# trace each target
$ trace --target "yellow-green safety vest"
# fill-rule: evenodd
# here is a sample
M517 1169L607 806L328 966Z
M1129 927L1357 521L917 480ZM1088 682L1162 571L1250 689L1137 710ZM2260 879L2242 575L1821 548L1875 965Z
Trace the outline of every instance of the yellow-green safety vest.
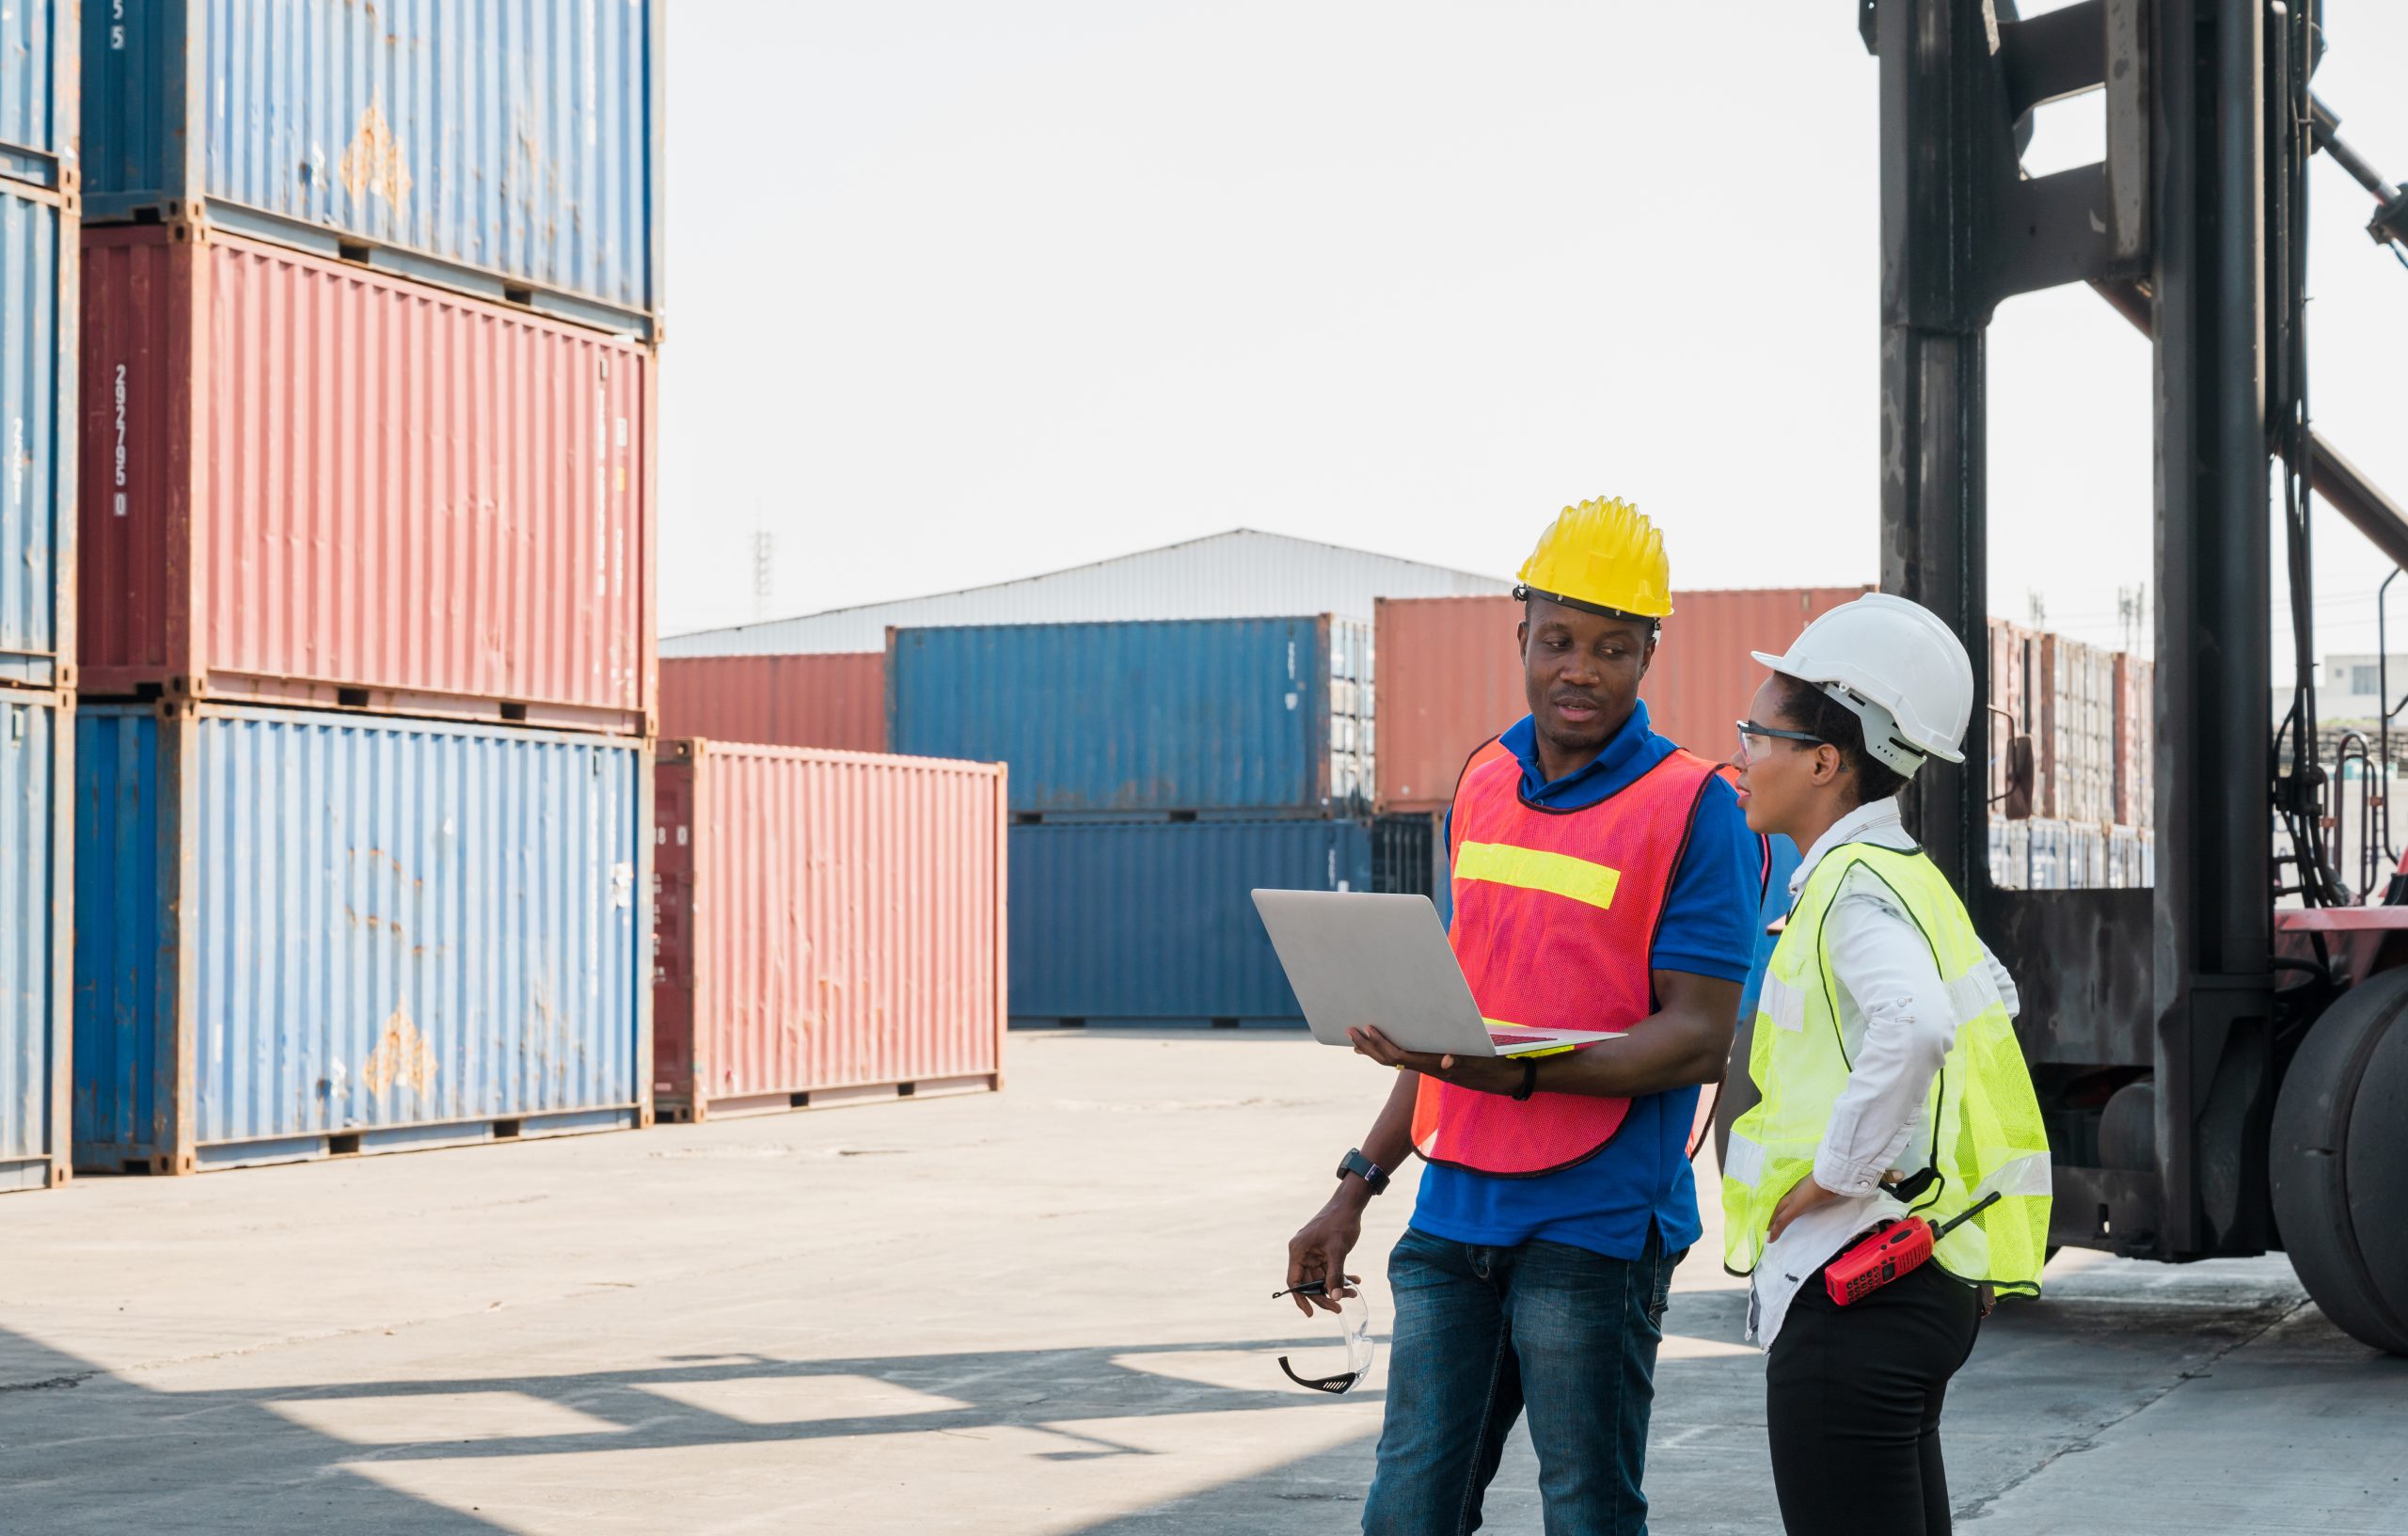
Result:
M2052 1187L2048 1143L2025 1062L1969 913L1941 873L1924 854L1858 843L1830 849L1813 871L1771 958L1753 1026L1749 1072L1763 1096L1733 1127L1722 1181L1726 1266L1735 1273L1751 1274L1763 1254L1772 1212L1782 1196L1811 1172L1830 1115L1850 1076L1825 936L1827 916L1849 872L1861 865L1887 884L1930 944L1955 1015L1956 1036L1925 1101L1936 1180L1910 1203L1917 1213L1939 1225L1997 1190L2003 1198L1941 1240L1933 1257L1950 1275L2008 1293L2037 1294L2046 1251Z

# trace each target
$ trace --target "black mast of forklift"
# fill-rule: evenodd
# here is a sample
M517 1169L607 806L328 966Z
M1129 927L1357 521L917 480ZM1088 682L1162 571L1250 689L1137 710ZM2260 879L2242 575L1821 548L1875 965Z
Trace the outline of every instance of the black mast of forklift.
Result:
M2147 293L2155 343L2157 585L2157 883L2154 891L2006 892L1990 886L1986 860L1987 776L1979 764L1925 767L1909 807L1919 834L2026 989L2020 1030L2049 1115L2057 1164L2052 1241L2170 1259L2261 1252L2273 1243L2266 1165L2275 1072L2272 900L2268 413L2267 0L2092 0L2020 22L2011 5L1972 0L1880 0L1859 10L1880 60L1881 252L1881 586L1927 605L1986 657L1985 329L2004 297L2077 280ZM2041 103L2092 88L2107 94L2107 141L2100 164L2034 179L2018 166L2016 124ZM1974 719L1985 718L1989 683L1978 663Z

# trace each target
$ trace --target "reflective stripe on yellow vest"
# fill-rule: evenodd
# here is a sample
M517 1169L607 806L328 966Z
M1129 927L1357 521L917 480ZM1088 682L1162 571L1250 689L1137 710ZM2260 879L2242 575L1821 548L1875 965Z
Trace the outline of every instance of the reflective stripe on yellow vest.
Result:
M2052 1180L2047 1141L2026 1066L1971 918L1941 872L1923 854L1850 843L1828 852L1811 875L1769 963L1752 1035L1749 1072L1764 1097L1733 1126L1722 1182L1726 1267L1751 1273L1762 1255L1773 1211L1783 1195L1811 1173L1829 1119L1849 1076L1830 968L1825 920L1849 871L1861 865L1887 884L1930 942L1955 1014L1956 1037L1925 1102L1936 1183L1912 1202L1918 1214L1941 1224L1997 1190L2003 1198L1942 1240L1934 1258L1948 1272L1966 1281L1990 1283L2003 1292L2036 1293L2046 1249Z

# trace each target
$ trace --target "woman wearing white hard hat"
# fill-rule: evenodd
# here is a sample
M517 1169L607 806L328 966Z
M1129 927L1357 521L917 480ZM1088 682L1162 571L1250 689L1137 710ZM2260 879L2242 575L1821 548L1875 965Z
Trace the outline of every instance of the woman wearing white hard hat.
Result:
M1903 824L1896 794L1931 759L1961 764L1974 682L1964 645L1933 613L1901 598L1875 594L1816 618L1782 655L1755 654L1772 671L1739 727L1739 795L1752 831L1786 834L1806 850L1754 1020L1748 1071L1764 1097L1734 1124L1723 1173L1726 1266L1750 1277L1749 1337L1767 1352L1767 1417L1777 1493L1789 1532L1945 1533L1950 1516L1938 1430L1943 1396L1997 1294L2036 1294L2045 1250L2050 1183L2046 1136L2013 1029L2015 986L1977 936L1963 903Z

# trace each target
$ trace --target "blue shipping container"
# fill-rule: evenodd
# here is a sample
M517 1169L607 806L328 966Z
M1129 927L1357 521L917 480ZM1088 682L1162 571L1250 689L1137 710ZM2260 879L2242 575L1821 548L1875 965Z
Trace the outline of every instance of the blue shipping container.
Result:
M0 693L0 1191L48 1187L67 1177L69 994L71 829L65 786L71 782L72 728L66 700L56 695Z
M656 0L386 0L371 7L336 0L168 0L120 8L98 0L85 6L87 105L83 149L87 219L203 216L221 227L605 325L638 328L660 308L661 5Z
M86 707L77 722L74 1151L77 1166L161 1172L637 1125L648 1118L650 756L632 739L352 715L175 704Z
M1299 1024L1301 1012L1252 901L1253 889L1370 890L1372 879L1372 831L1364 820L1293 820L1068 823L1016 826L1009 832L1009 1010L1015 1024Z
M75 171L78 85L76 0L8 0L0 6L0 176L55 190L72 183ZM107 8L111 0L88 0L96 8Z
M71 686L73 639L76 375L78 237L75 219L62 212L56 196L0 182L0 683L40 689Z
M1325 617L904 628L889 631L887 675L889 750L896 753L1008 762L1013 811L1052 814L1192 812L1345 816L1367 807L1373 789L1370 626Z

